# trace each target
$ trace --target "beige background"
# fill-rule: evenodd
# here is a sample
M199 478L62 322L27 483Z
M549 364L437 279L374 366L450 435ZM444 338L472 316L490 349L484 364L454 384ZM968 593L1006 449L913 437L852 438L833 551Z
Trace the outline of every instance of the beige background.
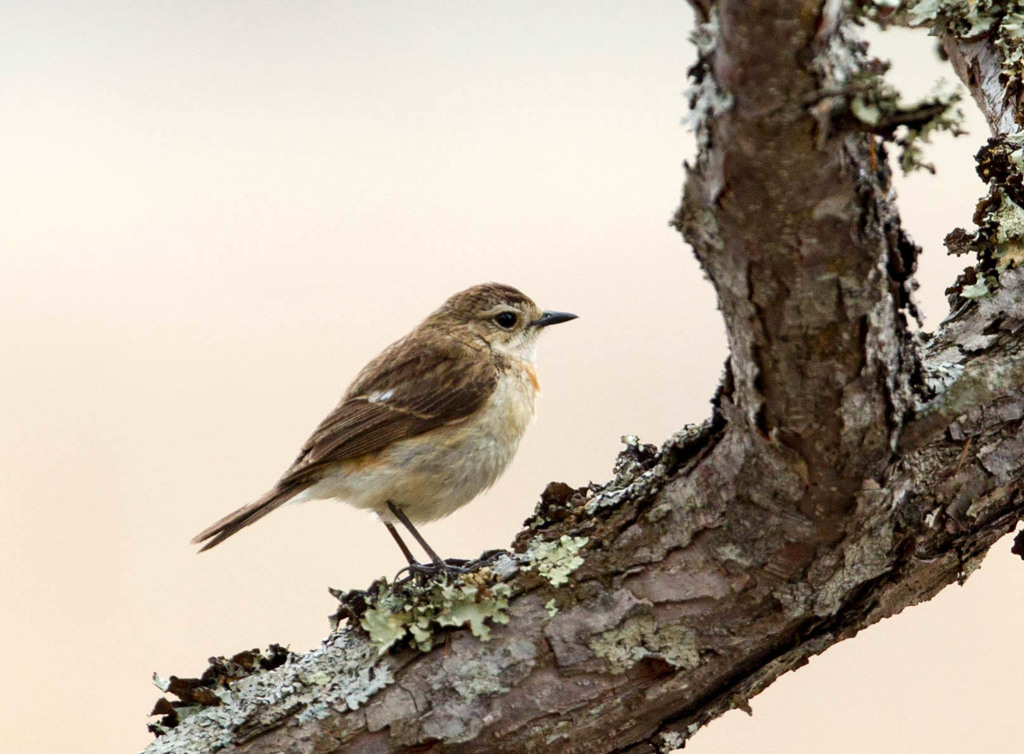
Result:
M352 588L399 569L402 558L382 527L354 509L323 503L286 508L212 552L197 557L187 542L200 528L266 490L362 364L457 289L492 279L518 285L544 306L579 312L580 320L546 333L539 362L546 393L514 466L490 493L425 534L447 556L468 556L508 543L548 480L605 480L624 432L658 443L684 423L704 419L726 352L713 294L681 239L667 227L693 145L683 119L691 21L684 2L385 3L6 3L0 25L0 354L0 673L0 740L9 752L125 752L147 744L146 714L158 695L149 674L198 674L207 656L278 642L306 651L327 632L328 586ZM734 711L695 738L687 752L995 751L1018 740L1024 673L1018 635L1024 616L1024 564L1010 555L1007 539L967 584L831 650L755 699L753 718ZM984 133L974 120L972 137L932 149L941 174L899 182L906 222L923 246L921 299L931 327L946 311L941 290L960 265L944 256L940 238L955 224L966 224L981 188L969 161ZM885 43L915 91L927 91L939 69L928 39L904 34Z

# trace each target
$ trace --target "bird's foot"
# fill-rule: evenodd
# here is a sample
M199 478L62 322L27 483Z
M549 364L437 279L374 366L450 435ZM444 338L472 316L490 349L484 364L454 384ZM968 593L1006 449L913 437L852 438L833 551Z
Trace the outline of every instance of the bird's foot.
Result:
M487 550L478 558L472 560L454 559L448 559L446 563L451 564L457 567L464 568L466 573L474 571L492 564L503 554L507 554L505 550Z
M453 558L429 563L411 563L399 571L394 578L394 583L403 583L418 578L429 580L443 574L453 577L471 573L494 562L505 550L491 550L485 552L478 559L470 560Z
M442 575L453 577L469 573L472 569L446 561L442 561L438 563L423 563L413 562L402 568L394 577L393 583L402 584L416 580L428 581Z

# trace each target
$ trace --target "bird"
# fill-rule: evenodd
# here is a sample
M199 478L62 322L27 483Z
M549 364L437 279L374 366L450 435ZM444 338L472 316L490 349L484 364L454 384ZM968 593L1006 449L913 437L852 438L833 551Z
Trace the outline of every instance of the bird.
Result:
M438 556L414 526L447 516L493 485L511 461L533 414L540 385L534 363L539 334L546 327L578 318L575 313L541 310L529 297L510 285L486 282L454 294L410 332L386 348L360 371L335 408L318 426L274 487L261 497L218 520L193 538L192 544L203 544L199 552L212 548L284 504L319 499L340 500L377 515L400 548L411 569L426 572L460 570ZM425 551L432 563L419 564L394 524L401 523Z

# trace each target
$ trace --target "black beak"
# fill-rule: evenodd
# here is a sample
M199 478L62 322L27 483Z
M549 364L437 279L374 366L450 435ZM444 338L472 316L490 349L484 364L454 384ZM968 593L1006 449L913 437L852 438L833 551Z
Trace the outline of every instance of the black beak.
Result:
M530 323L531 327L542 328L551 325L566 322L577 318L577 315L565 312L549 311L543 311L541 317Z

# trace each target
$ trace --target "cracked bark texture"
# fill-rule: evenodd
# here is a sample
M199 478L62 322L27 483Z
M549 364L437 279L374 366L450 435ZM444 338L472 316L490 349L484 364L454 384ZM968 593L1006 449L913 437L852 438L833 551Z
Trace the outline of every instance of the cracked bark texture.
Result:
M885 158L874 135L840 128L843 88L864 62L841 23L842 3L805 0L692 2L701 20L697 94L701 149L689 171L676 222L717 289L732 351L712 419L673 438L646 463L624 463L616 480L583 496L523 538L589 537L569 585L555 589L534 574L515 574L509 620L484 644L464 630L447 633L429 654L403 649L378 657L359 632L342 630L315 651L238 683L222 705L194 715L147 751L344 752L656 752L679 747L704 724L748 699L816 653L968 576L995 540L1014 528L1024 512L1020 491L1024 430L1024 272L1003 269L998 290L974 302L963 300L934 336L914 335L905 323L917 249L901 231ZM993 90L1002 61L986 37L963 41L947 34L943 42L997 135L1016 129L1017 101Z

